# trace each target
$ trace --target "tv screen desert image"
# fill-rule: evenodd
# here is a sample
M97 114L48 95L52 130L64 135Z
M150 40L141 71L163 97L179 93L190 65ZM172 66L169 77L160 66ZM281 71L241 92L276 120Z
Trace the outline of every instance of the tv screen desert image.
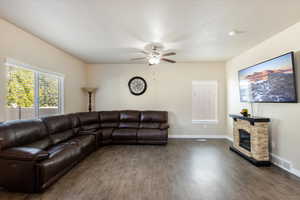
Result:
M262 63L256 65L239 71L240 97L241 102L280 102L295 102L297 101L295 81L294 75L293 58L293 53L289 53L284 55Z

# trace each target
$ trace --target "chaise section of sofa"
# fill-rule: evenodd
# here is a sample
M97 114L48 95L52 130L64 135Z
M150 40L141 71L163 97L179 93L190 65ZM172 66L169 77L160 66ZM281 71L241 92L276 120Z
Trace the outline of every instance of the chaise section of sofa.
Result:
M0 124L0 138L2 138L0 157L0 164L1 168L0 173L0 185L11 191L24 192L34 192L37 190L38 178L36 169L37 163L38 163L49 158L49 153L45 150L52 145L52 141L48 134L44 124L39 120L26 120L24 121L13 121Z
M59 116L54 116L43 118L42 119L47 128L49 135L53 142L53 146L47 149L49 153L49 159L45 160L42 162L38 163L38 171L40 178L40 184L42 189L46 188L54 182L77 163L91 153L96 149L96 140L94 136L90 135L81 135L74 130L77 130L73 128L72 119L70 115L63 115Z
M2 137L0 157L0 185L11 191L24 192L36 192L41 191L49 186L57 180L82 159L96 149L96 142L94 137L89 135L86 136L76 135L72 127L70 117L66 115L60 116L48 117L41 120L24 120L7 122L0 125L0 139Z

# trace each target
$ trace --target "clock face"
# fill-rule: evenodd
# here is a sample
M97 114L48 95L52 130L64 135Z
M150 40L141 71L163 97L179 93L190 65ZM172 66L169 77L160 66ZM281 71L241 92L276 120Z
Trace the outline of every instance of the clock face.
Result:
M128 84L130 92L134 95L139 95L143 94L146 90L147 88L147 84L145 80L141 77L134 77L130 79Z

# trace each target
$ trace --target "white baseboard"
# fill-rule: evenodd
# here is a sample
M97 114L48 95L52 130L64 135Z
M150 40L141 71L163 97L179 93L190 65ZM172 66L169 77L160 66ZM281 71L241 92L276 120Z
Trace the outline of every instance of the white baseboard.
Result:
M233 142L233 138L229 136L225 136L225 137L228 141Z
M279 156L272 153L271 154L271 162L275 165L284 170L298 177L300 177L300 170L293 168L292 162L289 161L280 157ZM225 135L169 135L169 138L180 139L225 139L231 142L233 142L233 138L229 136Z
M228 138L224 135L169 135L168 138L173 139L171 138L176 139L226 139Z
M272 153L271 154L271 162L275 165L284 170L296 176L300 177L300 171L294 168L293 167L292 162L289 161L280 157L279 156ZM227 139L232 142L233 142L233 138L228 136L227 135Z
M296 176L300 177L300 170L298 170L294 168L293 167L292 162L289 161L283 158L282 158L279 156L272 153L271 154L271 162L275 165L284 170Z
M224 135L169 135L168 138L173 139L171 138L176 139L225 139L231 142L233 142L233 139L231 137Z

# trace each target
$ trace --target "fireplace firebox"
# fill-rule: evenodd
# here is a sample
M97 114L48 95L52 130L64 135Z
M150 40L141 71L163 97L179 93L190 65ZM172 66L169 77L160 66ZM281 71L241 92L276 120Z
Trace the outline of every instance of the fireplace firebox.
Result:
M250 133L243 129L239 129L239 146L245 149L250 152L251 152L251 138Z

